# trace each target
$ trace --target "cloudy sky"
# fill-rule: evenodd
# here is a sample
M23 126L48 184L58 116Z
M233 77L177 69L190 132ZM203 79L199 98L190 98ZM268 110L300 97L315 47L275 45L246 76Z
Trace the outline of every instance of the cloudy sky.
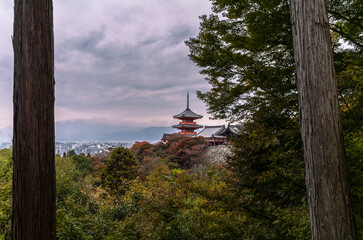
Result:
M210 13L211 3L207 0L54 0L56 103L56 121L83 119L121 125L144 126L169 126L176 122L171 116L184 110L186 105L186 91L191 93L191 109L204 116L199 124L217 124L222 122L209 120L204 103L196 97L195 90L207 91L210 87L199 73L199 69L188 58L188 50L183 41L197 35L199 26L199 15ZM13 0L0 0L0 128L12 125L12 87L13 57L11 41L13 18Z

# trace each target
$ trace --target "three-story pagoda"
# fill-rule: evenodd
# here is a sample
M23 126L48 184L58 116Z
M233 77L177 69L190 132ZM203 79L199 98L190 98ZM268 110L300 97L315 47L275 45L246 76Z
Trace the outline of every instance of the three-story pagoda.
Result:
M194 113L189 107L189 93L187 93L187 107L182 113L172 116L176 119L180 120L179 124L177 125L173 125L172 127L180 130L179 134L187 136L193 136L197 134L195 130L204 127L195 123L194 120L202 118L204 116Z

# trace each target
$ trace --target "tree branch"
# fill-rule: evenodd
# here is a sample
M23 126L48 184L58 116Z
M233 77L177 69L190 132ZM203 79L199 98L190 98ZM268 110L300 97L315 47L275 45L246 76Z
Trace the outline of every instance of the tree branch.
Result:
M343 29L339 26L335 24L331 24L332 27L330 27L331 30L342 35L342 36L350 41L354 44L358 46L359 47L363 47L363 44L360 43L355 40L343 31ZM337 28L333 28L333 26L335 27Z
M352 23L358 27L362 29L363 29L363 25L359 22L355 20L349 18L341 14L341 13L330 10L327 11L334 16L336 16L349 22Z

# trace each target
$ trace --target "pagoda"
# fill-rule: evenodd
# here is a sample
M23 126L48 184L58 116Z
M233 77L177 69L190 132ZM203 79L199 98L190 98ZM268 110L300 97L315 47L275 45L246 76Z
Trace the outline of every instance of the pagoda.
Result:
M180 120L179 124L177 125L173 125L172 127L180 130L181 131L177 133L185 136L193 136L197 134L198 133L194 132L195 130L203 127L204 126L199 125L194 122L194 120L199 119L203 117L202 115L197 114L190 110L189 105L189 91L187 94L187 107L182 113L172 116L176 119Z

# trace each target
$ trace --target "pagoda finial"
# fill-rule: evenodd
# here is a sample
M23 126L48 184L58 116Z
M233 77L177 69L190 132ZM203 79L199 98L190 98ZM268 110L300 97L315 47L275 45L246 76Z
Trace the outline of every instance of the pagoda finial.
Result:
M189 92L187 92L187 108L189 108Z

